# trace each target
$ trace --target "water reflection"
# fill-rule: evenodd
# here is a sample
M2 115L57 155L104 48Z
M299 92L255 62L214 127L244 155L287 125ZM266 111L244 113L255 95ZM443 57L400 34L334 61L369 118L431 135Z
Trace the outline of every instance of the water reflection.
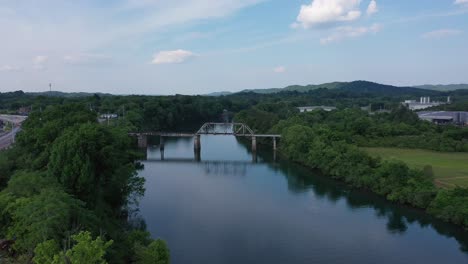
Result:
M373 208L377 217L387 219L387 232L394 234L404 234L408 229L408 224L416 223L422 228L433 228L441 235L451 238L455 238L460 243L460 250L468 253L468 232L457 226L442 221L428 215L421 210L401 205L397 205L389 202L379 196L365 191L352 189L339 182L322 175L320 172L307 169L301 166L292 166L287 162L281 162L276 165L272 165L276 169L280 170L287 180L289 190L296 193L302 193L312 189L317 198L324 199L335 202L345 199L347 205L353 210L359 210L365 208ZM264 156L265 152L259 154Z
M206 175L213 175L236 176L245 176L248 168L255 165L255 162L243 161L218 161L214 160L208 161L204 161L195 159L185 158L175 158L165 159L163 158L158 160L146 160L146 162L155 163L165 163L190 164L202 167Z
M165 153L161 155L158 145L148 148L145 170L140 174L147 179L147 192L142 202L141 215L148 223L148 230L155 236L167 239L174 255L174 263L419 263L467 263L468 256L455 250L455 242L443 239L432 230L447 238L457 239L460 250L467 252L468 233L457 227L430 217L419 210L390 203L380 197L367 192L354 190L319 173L280 159L276 160L269 146L257 149L257 163L252 162L252 153L249 146L250 141L237 140L231 137L204 137L201 158L197 160L193 152L193 142L189 139L166 141ZM139 218L138 223L144 226Z

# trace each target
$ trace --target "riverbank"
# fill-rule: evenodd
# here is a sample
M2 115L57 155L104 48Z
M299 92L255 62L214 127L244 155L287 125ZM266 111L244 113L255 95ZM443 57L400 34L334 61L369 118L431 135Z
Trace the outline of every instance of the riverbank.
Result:
M434 174L434 181L438 187L449 188L453 188L457 186L468 188L468 167L467 163L468 159L468 153L448 152L438 152L426 150L397 148L361 148L373 156L380 157L385 160L399 160L404 162L412 168L419 169L424 169L425 166L431 166Z
M314 129L306 126L294 125L283 130L283 135L280 150L284 156L291 160L302 164L310 168L319 169L326 175L345 182L352 187L369 190L384 197L389 201L412 206L423 209L428 213L445 221L451 222L464 227L468 228L468 188L439 189L433 184L432 171L412 169L407 166L404 162L396 160L382 160L372 157L368 153L354 145L341 141L336 141L330 131L322 129Z

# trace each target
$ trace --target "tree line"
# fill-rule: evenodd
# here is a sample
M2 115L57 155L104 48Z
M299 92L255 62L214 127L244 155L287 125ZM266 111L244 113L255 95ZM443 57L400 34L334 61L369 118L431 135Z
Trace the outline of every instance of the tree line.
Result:
M397 107L390 113L372 115L357 108L348 108L329 112L319 111L304 113L291 112L291 108L278 103L273 106L259 104L250 109L244 110L234 116L236 120L248 123L258 131L270 133L279 133L283 136L280 145L280 152L284 157L309 167L319 169L326 174L357 188L368 189L387 198L388 200L424 209L430 214L449 222L468 227L468 189L459 187L448 190L438 189L433 182L432 168L428 166L421 170L410 169L405 163L396 161L383 161L364 152L360 147L395 147L429 149L437 151L468 152L468 128L449 126L439 126L420 120L415 113L403 107Z
M169 251L164 241L151 239L150 234L141 228L133 226L127 221L129 210L136 197L144 193L144 179L137 176L137 172L139 155L133 150L133 140L127 136L128 129L124 126L107 126L97 123L97 114L81 103L66 103L47 106L40 111L34 111L25 122L13 148L0 154L0 238L5 238L3 247L11 257L4 262L21 263L126 263L169 263Z

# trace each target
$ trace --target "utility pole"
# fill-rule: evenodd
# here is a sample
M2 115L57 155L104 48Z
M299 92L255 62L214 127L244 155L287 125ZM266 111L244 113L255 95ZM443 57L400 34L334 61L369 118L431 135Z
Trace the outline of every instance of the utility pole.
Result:
M52 85L53 84L49 83L49 90L51 94L52 90L52 88L51 90Z

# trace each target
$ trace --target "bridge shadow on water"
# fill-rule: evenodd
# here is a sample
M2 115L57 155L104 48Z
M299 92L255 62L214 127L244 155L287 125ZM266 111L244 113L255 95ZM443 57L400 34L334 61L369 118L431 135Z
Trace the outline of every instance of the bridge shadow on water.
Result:
M322 174L318 170L313 170L286 160L282 160L279 155L273 152L271 146L260 145L255 153L250 150L250 141L243 139L237 139L237 142L245 147L246 151L253 157L251 161L205 160L196 157L178 158L164 158L164 155L158 159L150 158L144 162L165 163L194 163L203 168L204 172L208 175L245 176L251 166L267 166L271 169L284 175L287 181L289 191L296 194L301 194L312 191L317 199L325 199L334 203L344 200L349 208L354 211L372 208L378 218L387 220L386 228L388 232L394 234L404 234L407 230L409 225L417 224L422 228L432 228L439 234L449 238L453 238L457 240L460 246L460 250L468 254L468 232L455 225L449 224L430 216L421 210L410 207L389 202L382 197L364 190L358 190L350 188L342 182L334 180ZM144 227L145 225L144 220L136 214L132 220L132 224ZM185 140L187 145L191 144L190 139L181 139Z

